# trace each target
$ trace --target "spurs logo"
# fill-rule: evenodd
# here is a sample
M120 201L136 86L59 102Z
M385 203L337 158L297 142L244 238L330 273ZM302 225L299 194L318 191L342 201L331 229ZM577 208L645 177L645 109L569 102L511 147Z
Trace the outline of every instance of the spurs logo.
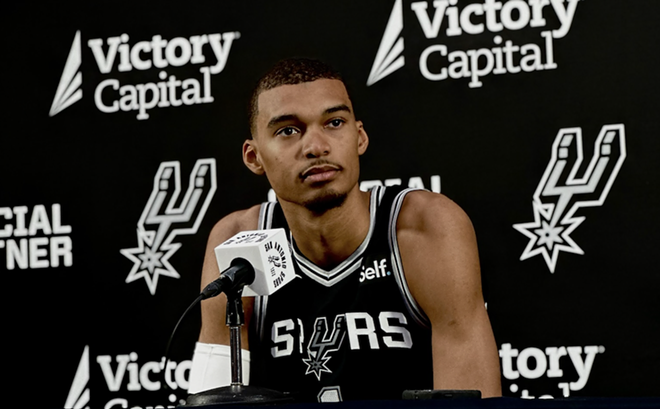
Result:
M319 317L315 320L314 331L308 345L307 350L308 358L302 360L307 366L306 375L313 373L320 382L322 372L333 373L326 365L330 358L329 353L339 350L346 334L346 317L342 314L335 317L333 331L329 333L326 317Z
M196 163L190 175L188 190L177 208L178 199L181 190L180 165L177 161L161 163L154 179L153 189L137 225L138 247L120 250L121 254L135 263L126 279L126 284L144 278L152 295L156 293L159 275L175 278L181 277L169 262L169 258L181 247L181 243L173 242L177 235L190 235L196 233L216 190L216 180L215 159L200 159Z
M269 256L268 258L268 262L272 264L276 267L281 267L280 258L279 256Z
M550 271L554 273L559 252L563 251L581 255L585 252L571 239L570 234L585 220L585 216L574 216L581 207L601 206L605 200L626 156L624 124L604 125L595 143L593 157L582 177L576 177L583 159L581 128L568 128L560 130L553 144L551 159L533 196L534 222L516 224L512 226L530 239L519 260L525 260L541 253Z

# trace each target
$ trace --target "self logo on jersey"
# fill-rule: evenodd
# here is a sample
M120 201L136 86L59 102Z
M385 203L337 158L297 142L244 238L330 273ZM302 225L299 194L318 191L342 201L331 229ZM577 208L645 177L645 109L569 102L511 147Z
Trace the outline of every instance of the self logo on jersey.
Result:
M167 38L157 34L148 39L133 41L127 33L106 38L94 38L83 42L81 32L77 30L49 112L51 118L83 98L83 80L82 61L92 60L102 79L94 85L93 101L97 109L103 113L134 112L138 120L150 119L150 111L156 109L210 103L214 100L211 90L212 77L222 72L226 65L233 42L241 37L239 32L230 32ZM180 68L189 65L199 66L198 70L186 69L183 75ZM86 75L94 73L85 69Z

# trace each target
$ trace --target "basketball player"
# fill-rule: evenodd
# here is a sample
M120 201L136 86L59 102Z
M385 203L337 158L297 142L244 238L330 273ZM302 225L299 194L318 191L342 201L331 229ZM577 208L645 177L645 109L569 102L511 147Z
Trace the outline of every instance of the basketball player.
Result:
M476 238L469 218L455 203L439 193L396 187L378 187L368 192L359 191L359 159L370 142L362 123L355 118L352 104L340 75L319 61L296 59L282 61L263 77L252 96L250 122L252 138L243 142L243 163L253 172L267 177L279 200L230 214L218 222L210 234L202 275L202 288L219 276L213 248L235 234L246 230L285 227L292 249L297 278L270 297L244 298L246 323L242 336L244 367L249 367L250 384L296 394L303 400L400 399L403 389L478 389L484 397L501 395L498 353L482 296ZM191 369L191 393L229 384L229 331L225 324L225 295L202 302L202 326Z

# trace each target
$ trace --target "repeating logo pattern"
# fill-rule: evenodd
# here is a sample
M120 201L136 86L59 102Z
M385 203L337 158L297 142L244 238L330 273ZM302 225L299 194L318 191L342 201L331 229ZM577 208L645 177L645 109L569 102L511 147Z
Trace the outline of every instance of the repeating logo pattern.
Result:
M166 368L164 356L160 361L140 361L137 352L131 352L127 354L90 356L90 346L86 344L81 357L64 406L65 409L114 408L140 408L140 406L129 405L129 397L134 397L137 392L144 390L153 392L163 390L170 390L168 398L170 404L166 406L160 405L154 406L160 408L174 408L178 398L176 392L186 392L189 387L189 375L192 364L192 360L186 360L179 362L169 361ZM97 374L99 369L104 380L106 391L111 393L112 398L103 405L96 399L94 406L91 397L92 371ZM95 382L94 390L99 392L98 387L102 388L103 382ZM102 394L93 394L97 398Z
M593 156L583 176L578 178L577 174L583 161L583 153L581 128L568 128L560 130L553 144L551 158L533 197L534 222L516 224L512 226L530 240L519 260L525 260L537 255L542 255L551 273L555 271L558 255L560 251L583 255L583 251L569 235L585 220L585 216L575 216L579 209L585 207L602 206L626 157L626 149L624 124L604 125L595 143Z
M99 111L108 114L119 112L137 111L136 119L141 120L149 119L151 110L159 108L175 107L210 103L215 100L211 92L212 77L223 71L226 65L233 42L240 38L240 32L231 32L198 35L165 39L159 34L153 35L150 40L131 42L129 35L125 33L117 36L89 39L86 43L94 59L99 73L105 78L94 87L94 104ZM52 117L83 98L82 86L83 76L81 71L82 53L81 31L77 30L48 115ZM178 68L189 65L199 65L199 74L183 79ZM122 74L135 70L147 73L136 77ZM136 84L122 82L137 79L148 81ZM183 71L187 77L191 75L191 69ZM159 80L154 81L155 70Z
M408 7L415 15L420 31L416 31L416 42L420 40L429 44L419 56L417 64L421 75L429 81L440 81L450 79L470 78L468 87L477 88L483 85L481 78L491 75L511 74L556 69L557 65L554 59L554 40L565 37L571 27L579 0L565 0L524 1L520 0L502 1L492 0L459 4L458 0L438 0L434 1L412 1ZM404 25L404 4L402 0L395 0L392 10L367 81L367 86L370 86L405 66L403 29ZM443 39L464 35L486 35L492 33L492 44L480 48L451 50L449 45L437 42ZM560 27L539 32L542 41L519 44L508 38L510 32L529 29L533 30L547 27L549 19L556 20Z
M151 294L155 294L160 275L176 278L181 277L168 260L182 245L173 241L178 235L191 235L196 233L216 190L217 185L215 159L200 159L196 163L190 175L188 189L178 208L176 204L181 190L180 165L178 161L162 162L154 179L153 189L137 225L138 247L123 249L119 252L135 263L126 280L126 284L141 279L145 280Z
M554 395L558 392L566 399L573 392L582 390L587 384L594 367L595 357L605 353L605 347L601 345L573 346L550 346L542 348L532 346L520 349L512 347L511 343L503 343L499 351L501 362L503 380L512 381L507 388L514 394L520 393L521 398L531 399L537 396L541 399L554 398L553 394L536 395L541 391L536 387L534 392L524 388L520 385L535 386L530 380L542 379L558 381L556 385L559 391L555 390Z

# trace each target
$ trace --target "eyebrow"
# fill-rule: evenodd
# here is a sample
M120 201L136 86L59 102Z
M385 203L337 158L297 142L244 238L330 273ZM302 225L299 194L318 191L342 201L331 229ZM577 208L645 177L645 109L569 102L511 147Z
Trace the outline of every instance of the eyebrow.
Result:
M268 123L268 128L274 127L281 123L289 121L295 121L300 120L298 116L294 114L285 114L279 116L273 117ZM351 113L351 109L345 104L341 104L336 106L331 107L324 110L323 115L331 114L338 112L346 112Z
M277 116L271 119L268 123L268 128L270 128L279 124L283 122L285 122L293 120L297 120L299 119L297 115L291 114L287 114L283 115Z
M351 109L346 105L345 104L341 104L327 109L324 111L324 114L329 114L337 112L344 111L350 113L351 113Z

